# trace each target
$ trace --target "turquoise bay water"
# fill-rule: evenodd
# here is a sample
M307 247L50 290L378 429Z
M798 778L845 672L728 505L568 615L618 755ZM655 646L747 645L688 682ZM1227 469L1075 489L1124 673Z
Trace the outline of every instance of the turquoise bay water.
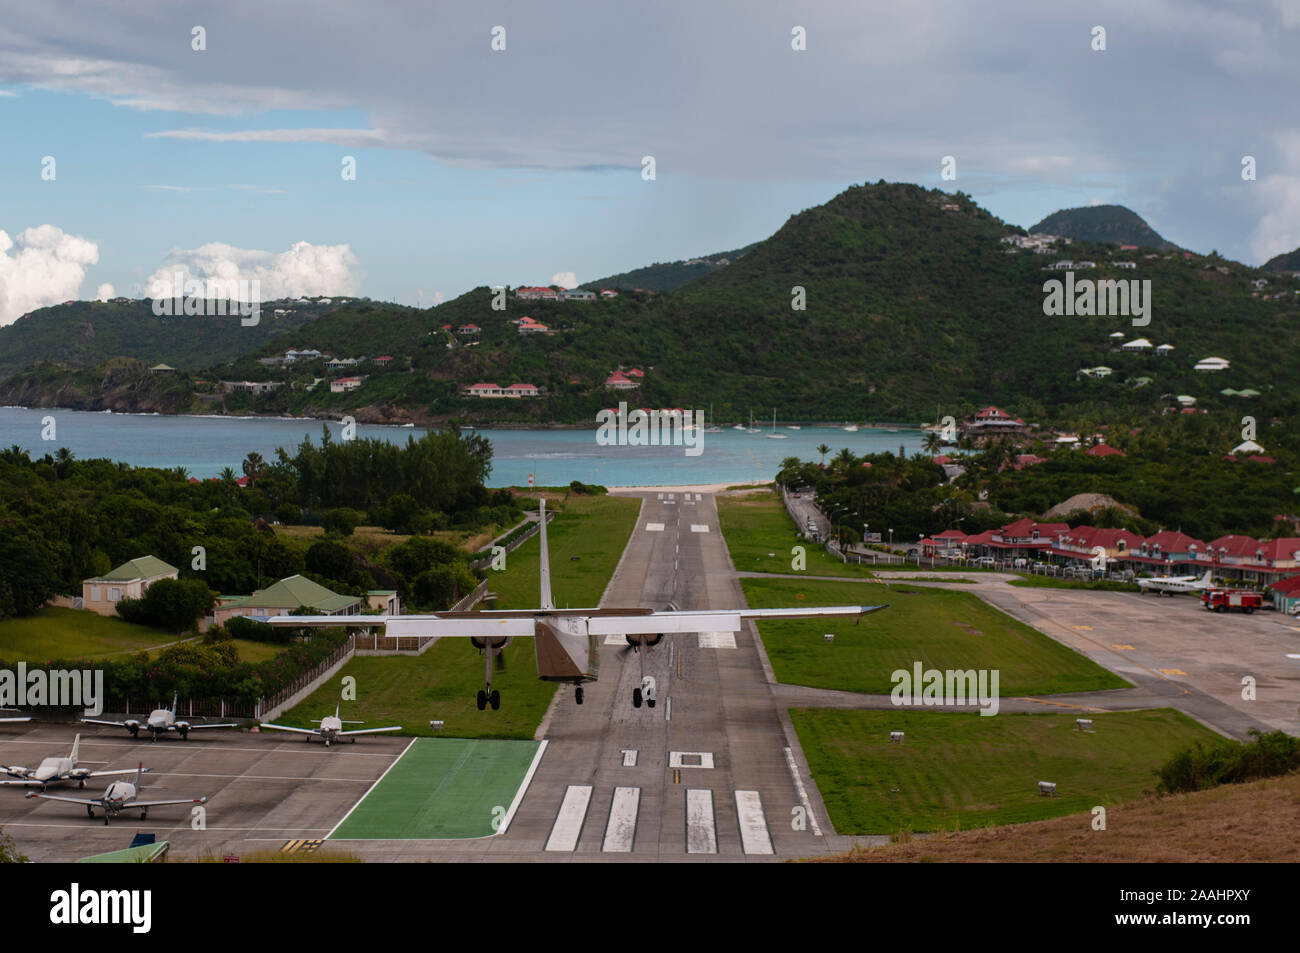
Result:
M575 480L611 486L640 486L770 481L788 455L816 461L818 444L828 444L833 454L846 447L858 454L888 451L896 454L901 444L909 455L920 449L920 430L846 432L838 427L804 425L801 430L777 429L787 439L769 439L770 424L758 435L730 429L702 435L702 453L687 457L684 447L598 446L595 430L481 430L495 448L489 486L526 486L532 473L537 485L563 485ZM242 474L241 461L253 450L270 460L279 446L290 450L307 437L319 444L322 426L328 426L334 439L340 438L340 424L305 420L112 414L53 409L0 408L0 447L20 446L36 457L54 453L65 446L79 459L107 458L142 467L184 468L190 476L202 478L218 475L227 466ZM424 434L424 429L360 425L356 435L399 442ZM53 417L56 440L42 440L43 418Z

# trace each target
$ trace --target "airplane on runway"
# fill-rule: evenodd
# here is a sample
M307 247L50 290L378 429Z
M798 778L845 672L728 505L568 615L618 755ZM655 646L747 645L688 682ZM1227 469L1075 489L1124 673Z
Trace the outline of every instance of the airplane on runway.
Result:
M1142 592L1151 591L1173 595L1180 592L1200 591L1212 586L1212 572L1208 570L1199 578L1193 575L1173 577L1174 576L1143 578L1136 580Z
M634 652L660 645L665 635L740 631L744 620L813 618L863 615L883 609L887 605L678 611L673 607L664 612L646 608L597 608L557 609L552 600L544 498L540 505L540 607L533 610L452 611L426 615L326 616L275 616L264 620L274 626L304 627L327 626L366 627L383 625L388 636L464 637L485 654L485 688L477 692L477 709L500 709L500 693L491 687L494 657L515 638L533 638L540 680L575 684L575 702L583 704L583 683L596 681L600 638L609 635L623 635ZM644 701L654 704L654 681L646 679L642 655L642 686L633 690L632 705L638 709Z
M176 715L179 693L175 693L171 709L157 709L152 711L145 722L132 718L121 721L82 718L82 722L87 723L127 728L132 738L137 738L142 727L150 733L152 742L156 741L159 735L173 730L178 732L182 740L186 740L189 731L201 729L220 728L238 728L236 723L192 723L184 719L177 720Z
M3 770L12 780L0 780L0 785L40 786L43 791L47 785L67 781L77 781L79 787L84 789L87 778L108 776L129 775L133 773L130 769L98 771L78 766L78 755L80 735L76 734L70 755L66 757L53 756L43 759L37 768L33 769L20 766L9 766Z
M22 716L18 717L6 717L0 718L0 723L8 723L29 722L32 720L32 716ZM0 711L17 711L20 709L12 708L0 708Z
M340 716L341 704L336 706L335 716L326 716L321 719L312 721L319 723L320 727L315 729L307 729L266 723L261 725L261 729L271 729L306 734L305 741L310 742L313 735L323 738L327 747L333 742L348 736L354 744L358 735L398 731L402 730L402 726L392 726L380 728L344 730L343 724L363 724L359 721L343 721Z
M141 810L140 819L146 821L148 809L152 807L179 804L204 804L208 797L151 801L137 801L142 775L145 771L141 762L137 769L135 782L123 781L113 781L100 798L79 798L60 795L53 795L36 792L29 792L26 798L41 798L85 805L89 817L94 818L94 807L100 807L104 812L104 822L106 826L109 822L109 818L125 810Z

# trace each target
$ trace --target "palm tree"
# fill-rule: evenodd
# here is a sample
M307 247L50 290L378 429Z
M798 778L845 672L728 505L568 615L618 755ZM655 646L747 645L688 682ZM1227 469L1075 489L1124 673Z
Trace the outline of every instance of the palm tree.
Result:
M821 461L824 466L825 456L830 450L830 447L823 443L816 448L822 459Z
M923 449L928 453L932 455L938 454L942 446L942 441L940 435L936 432L930 431L925 434L922 443Z
M254 451L249 453L242 465L243 473L248 479L250 486L254 485L264 472L266 468L266 463L260 454Z

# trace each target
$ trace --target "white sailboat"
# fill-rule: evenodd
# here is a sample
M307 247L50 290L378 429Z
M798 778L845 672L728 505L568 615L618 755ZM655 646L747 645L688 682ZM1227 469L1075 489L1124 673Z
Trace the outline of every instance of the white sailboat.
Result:
M846 432L857 432L859 428L856 424L850 424L841 428Z
M710 403L709 418L709 426L702 432L707 433L721 433L721 428L713 424L713 419L712 406Z
M776 433L776 411L774 407L773 416L772 431L773 432L767 435L768 439L787 439L787 435Z
M750 415L750 419L749 426L746 430L747 433L752 434L757 434L761 432L759 429L753 426L753 422L752 409Z

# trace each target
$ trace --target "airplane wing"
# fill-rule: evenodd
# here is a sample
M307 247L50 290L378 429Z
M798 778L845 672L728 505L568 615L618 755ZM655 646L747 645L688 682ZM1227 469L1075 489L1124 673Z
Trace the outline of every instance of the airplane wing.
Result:
M306 729L295 727L275 725L277 724L264 723L259 726L263 729L270 729L298 733L317 735L320 733L318 729Z
M28 722L33 719L29 715L24 717L8 717L0 718L0 722L10 723L11 722Z
M535 636L537 616L587 618L589 632L594 635L619 634L696 633L703 631L739 631L743 620L861 616L887 606L842 606L753 609L668 611L594 608L554 610L496 610L415 615L365 617L370 625L383 625L388 636L523 638ZM267 620L271 625L310 626L357 626L356 616L276 616Z
M148 773L152 769L146 768L142 769L102 770L89 772L85 774L72 774L72 779L95 777L115 776L136 775L138 770L142 773Z
M182 804L200 804L205 803L208 798L204 797L183 799L148 801L132 801L123 806L123 810L127 811L139 808L146 808L158 806Z
M193 730L215 728L236 728L240 726L232 723L223 723L219 724L213 723L199 723L177 722L170 726L168 730L177 730L180 725L184 724L188 730Z
M39 786L47 783L28 778L29 779L9 780L0 781L0 785L27 786Z
M98 798L93 799L73 797L64 795L56 795L34 792L30 792L25 796L28 798L39 798L80 804L84 805L101 806L103 802Z
M114 727L129 727L130 722L120 721L113 721L98 719L83 718L79 720L83 723L89 723L109 726Z
M397 731L402 730L402 726L391 726L389 727L349 730L339 732L339 736L348 736Z

